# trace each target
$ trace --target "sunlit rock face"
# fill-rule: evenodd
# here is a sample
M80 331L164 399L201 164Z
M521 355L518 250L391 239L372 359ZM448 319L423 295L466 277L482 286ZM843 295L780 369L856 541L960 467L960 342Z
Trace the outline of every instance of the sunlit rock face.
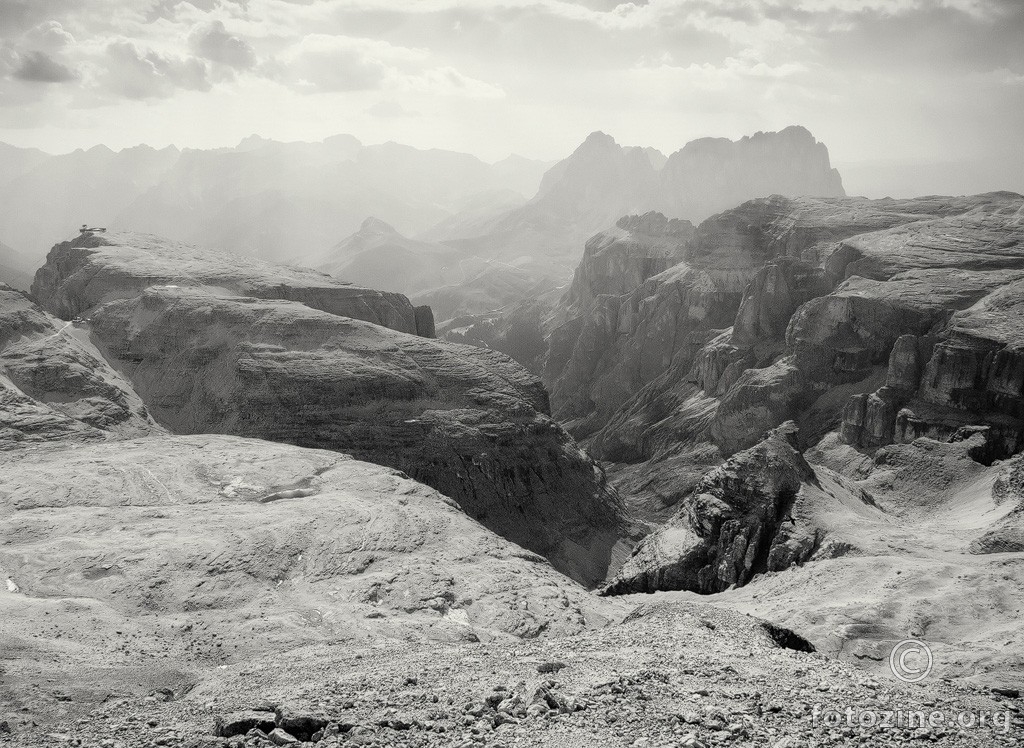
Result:
M841 547L846 553L852 546L841 528L833 528L821 518L830 513L842 513L852 519L859 513L881 514L858 488L827 470L816 471L800 454L795 425L790 422L769 433L765 439L705 474L671 519L640 543L604 592L610 594L682 589L711 594L747 584L758 574L781 571L814 558L829 558Z
M348 286L311 271L240 261L151 237L82 238L54 248L35 281L41 303L58 313L74 312L88 318L89 333L110 363L127 378L157 422L177 434L221 433L340 451L398 469L456 500L468 514L510 539L551 558L556 567L591 585L603 580L624 528L616 499L595 464L548 415L548 397L540 381L502 353L422 337L425 313L416 311L404 296Z
M251 258L211 251L150 235L125 232L84 233L72 240L54 246L48 254L46 264L37 271L32 287L32 294L51 312L66 319L79 315L103 302L133 296L152 286L201 287L219 288L243 297L289 300L329 313L372 322L402 332L417 334L415 310L407 298L401 295L352 285L311 269L269 263Z
M554 412L597 458L614 464L613 479L635 515L657 528L688 499L707 470L760 443L770 430L791 419L800 427L795 437L802 451L828 437L866 453L923 436L970 442L969 457L986 462L1018 451L1021 445L1014 310L1024 254L1021 244L1021 195L997 193L970 197L875 201L861 198L771 198L752 201L706 220L678 252L679 261L626 293L598 295L551 334L547 374Z
M901 201L854 198L772 198L752 201L704 221L679 253L680 261L626 294L598 296L586 313L568 320L552 334L546 379L551 387L554 412L581 435L597 434L596 444L612 442L605 428L616 429L640 392L693 386L716 402L705 434L726 454L751 446L769 429L810 409L821 397L842 387L861 387L860 394L868 394L893 379L874 399L850 406L851 423L870 420L875 442L894 433L919 434L928 407L983 409L995 418L996 403L1010 403L1015 391L1012 333L1013 324L998 322L1011 317L1023 264L1020 218L1021 197L1007 192L963 198L928 198ZM891 376L885 373L893 348L902 335L916 336L917 359L907 360L909 343L900 343ZM817 435L837 425L846 400L821 405L828 413ZM920 408L900 414L910 394L920 389ZM704 421L704 402L682 394ZM858 426L850 425L845 432L854 439ZM996 419L1001 433L1011 427Z

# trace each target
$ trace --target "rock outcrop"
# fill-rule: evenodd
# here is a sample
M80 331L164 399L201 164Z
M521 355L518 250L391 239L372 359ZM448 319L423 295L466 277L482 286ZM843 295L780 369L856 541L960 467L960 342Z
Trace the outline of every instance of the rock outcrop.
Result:
M9 452L0 481L0 568L26 598L45 601L73 597L83 603L68 615L72 621L86 615L91 622L67 638L92 638L86 649L101 652L121 637L113 629L135 632L155 625L180 667L190 660L234 662L270 645L284 649L360 636L468 639L506 634L523 637L576 632L604 621L586 590L556 572L540 557L493 534L464 514L452 500L399 472L331 452L226 436L162 436L80 446L53 441L46 449ZM11 645L25 635L7 628L4 640ZM116 656L114 664L123 668L130 660Z
M603 580L624 529L616 500L596 465L548 415L547 396L540 382L503 354L417 336L344 315L349 287L313 273L322 286L261 286L246 269L239 278L215 256L208 262L203 251L170 243L164 258L161 241L149 238L143 262L126 248L138 245L136 239L124 240L113 250L58 246L36 279L41 301L56 312L73 308L88 316L91 335L114 366L125 374L159 423L177 434L222 433L335 450L398 469L456 500L468 514L502 535L548 557L561 570L591 585ZM416 316L404 297L371 291L357 297L355 311L379 318L401 311L394 320L412 329ZM179 278L169 275L173 258L188 257Z
M877 389L896 339L908 334L935 338L921 343L923 356L941 339L940 354L950 360L952 349L1002 349L1001 344L968 333L982 325L974 319L993 320L990 304L1006 315L1020 274L1020 196L997 193L965 198L926 198L910 201L776 197L752 201L704 222L686 247L682 261L626 295L602 299L583 320L571 320L551 335L553 365L546 372L556 416L579 421L578 434L588 434L624 419L615 413L633 407L630 400L647 387L675 387L681 375L719 402L709 435L726 454L754 445L764 432L786 420L798 419L824 395L840 399L823 405L828 414L817 436L837 425L845 401L836 388L860 386L860 395ZM922 400L935 406L942 398L933 388L963 390L961 385L936 383ZM1012 357L1004 352L997 377L1012 369ZM560 350L561 340L571 341L573 352ZM878 401L896 402L883 391ZM946 333L936 327L950 320Z
M549 357L549 363L565 360L561 372L548 371L554 410L597 458L618 463L610 473L635 516L656 526L691 494L705 470L759 443L770 430L791 419L799 424L800 450L813 446L832 433L864 452L925 437L946 441L970 441L969 458L988 464L1024 447L1020 400L1024 387L1024 365L1017 363L1018 335L1015 322L1024 256L1021 195L995 193L965 198L925 198L911 201L774 197L750 202L703 222L685 248L680 263L647 280L629 294L599 296L585 316L567 322L550 337L552 352L565 340L572 352Z
M676 252L679 262L623 295L606 295L581 315L563 314L569 319L552 332L545 380L551 389L554 414L562 420L586 418L583 434L602 427L617 407L672 367L686 371L712 331L732 327L742 306L739 340L764 332L761 326L769 326L775 335L785 330L788 316L799 303L828 288L819 273L799 257L814 257L838 238L862 230L866 223L889 225L899 222L894 210L856 209L872 202L864 200L791 199L778 196L749 202L704 221L689 241L682 241ZM774 271L764 265L778 258Z
M826 263L826 271L847 276L834 292L805 306L793 319L790 339L797 363L817 381L855 380L877 367L885 370L885 385L869 395L850 400L843 418L842 433L851 444L871 449L885 443L910 441L922 435L947 440L971 425L989 428L990 460L1014 454L1024 446L1024 364L1021 360L1024 341L1017 324L1018 310L1024 303L1024 199L1017 195L996 193L978 198L965 214L913 223L892 231L858 236L844 243Z
M834 552L838 546L848 551L848 545L829 535L814 519L823 506L852 504L848 511L872 511L867 496L832 474L819 476L800 453L795 424L787 423L770 433L763 442L730 458L725 464L706 473L667 524L644 539L604 591L605 595L664 590L690 590L708 594L747 584L758 574L782 570Z
M649 278L662 272L682 260L684 248L693 235L694 227L689 221L667 218L660 213L650 212L642 215L630 215L619 219L613 228L599 233L587 241L582 259L576 270L570 287L561 303L567 316L575 316L589 310L601 295L621 296L632 291Z
M0 449L46 443L54 439L85 441L122 438L160 431L128 381L110 367L86 335L72 325L43 312L24 293L0 284Z
M48 254L46 264L37 271L31 293L52 313L65 319L81 315L105 301L133 297L152 286L160 285L221 288L237 295L259 299L279 299L291 301L332 314L360 319L399 331L417 334L416 313L408 299L400 294L379 291L338 281L325 274L304 268L271 264L258 260L204 250L149 235L119 232L99 233L86 232L73 240L56 245Z

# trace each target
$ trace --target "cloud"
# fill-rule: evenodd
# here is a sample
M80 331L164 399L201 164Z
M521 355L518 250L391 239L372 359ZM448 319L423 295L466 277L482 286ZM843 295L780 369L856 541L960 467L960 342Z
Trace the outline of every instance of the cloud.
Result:
M100 77L103 87L116 94L131 99L164 98L171 96L179 89L207 91L211 88L206 64L203 60L193 57L185 58L160 54L152 50L141 51L130 41L117 41L109 44L106 49L106 73Z
M479 99L495 99L504 97L505 93L501 88L463 74L451 66L427 69L417 73L398 76L395 81L397 88L438 96L455 96Z
M19 62L13 72L13 77L23 81L46 83L60 83L75 80L79 77L74 71L50 57L47 53L40 51L32 51L19 56Z
M299 91L348 92L380 89L388 73L388 66L380 57L394 57L398 49L384 43L350 37L315 34L309 34L268 67L271 77L277 78Z
M505 94L500 88L467 75L449 65L431 66L429 53L422 49L397 46L383 41L337 35L311 34L264 67L265 74L302 92L347 92L385 90L433 95L478 98L500 98Z
M205 59L239 70L245 70L255 67L257 60L255 50L247 41L236 35L229 33L221 20L215 20L206 25L195 28L189 37L190 47L194 54Z
M747 54L742 54L737 57L728 57L720 64L702 63L685 66L676 66L663 59L657 64L639 65L635 70L641 76L653 81L658 81L663 85L684 86L688 89L725 91L742 84L758 81L762 84L772 80L780 80L790 78L808 72L808 68L804 64L796 62L788 62L772 66Z
M373 116L381 118L394 118L418 116L418 113L408 110L399 103L392 100L382 100L367 108L365 111Z
M22 42L34 49L47 51L51 52L62 49L74 43L75 39L70 33L66 31L60 23L55 20L51 20L40 24L26 32L22 38Z

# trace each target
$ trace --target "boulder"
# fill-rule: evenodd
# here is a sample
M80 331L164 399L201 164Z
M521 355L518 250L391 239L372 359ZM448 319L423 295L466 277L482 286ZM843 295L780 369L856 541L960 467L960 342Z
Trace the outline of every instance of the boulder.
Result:
M851 513L875 511L863 493L846 485L842 479L826 470L816 471L804 458L798 447L796 426L791 421L770 432L758 445L736 454L719 467L707 472L683 501L670 521L644 539L602 593L611 595L662 590L688 590L707 594L745 585L759 574L784 570L829 553L828 548L842 543L842 530L837 531L820 517L842 505Z

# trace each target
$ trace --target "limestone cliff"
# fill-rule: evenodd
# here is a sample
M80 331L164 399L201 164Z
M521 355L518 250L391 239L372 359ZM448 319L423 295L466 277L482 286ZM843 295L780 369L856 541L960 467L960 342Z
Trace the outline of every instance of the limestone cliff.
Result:
M31 293L52 313L65 319L81 315L101 303L115 299L132 297L155 285L224 288L237 295L255 298L290 300L332 314L360 319L404 332L417 333L416 313L408 299L401 295L356 286L336 280L325 274L304 268L273 264L250 258L207 250L149 235L125 232L88 233L54 246L48 254L46 264L37 271Z
M682 260L627 294L598 296L586 315L571 321L550 338L554 352L561 336L572 345L552 388L553 406L597 458L617 463L609 473L636 517L656 527L693 492L707 469L759 443L770 430L789 420L798 422L801 451L826 439L840 439L865 452L924 436L943 441L971 441L967 456L987 464L1024 448L1024 376L1017 320L1024 262L1023 197L1004 192L971 197L872 201L859 198L774 198L752 201L703 222L681 254Z
M0 284L0 449L43 443L55 439L86 441L122 438L160 431L129 382L110 367L86 335L69 323L56 319L39 308L23 293Z
M633 398L660 378L659 388L675 387L681 375L719 402L708 434L726 454L753 445L767 429L800 415L825 393L877 377L899 335L921 335L956 312L948 332L942 334L944 349L965 345L972 319L992 319L986 308L969 309L995 288L1006 288L988 303L1005 310L1020 268L1020 196L998 193L967 198L926 198L910 201L774 197L750 202L703 222L683 252L682 261L626 295L603 297L584 318L572 320L552 334L547 381L551 384L554 413L580 422L578 433L588 434L619 421ZM832 427L841 406L828 405ZM608 442L608 434L599 434L597 442ZM993 341L971 345L993 348Z
M348 309L413 329L416 314L404 297L349 287L308 271L281 269L284 287L267 285L273 266L227 267L221 256L172 244L148 238L141 259L127 248L141 245L137 239L97 248L58 245L36 279L41 298L55 310L80 309L89 316L90 335L114 366L128 378L158 422L178 434L222 433L335 450L399 469L458 501L466 512L496 532L551 559L557 568L590 585L603 580L624 527L614 493L606 488L601 470L548 415L547 395L539 381L501 353L424 338L345 314Z

